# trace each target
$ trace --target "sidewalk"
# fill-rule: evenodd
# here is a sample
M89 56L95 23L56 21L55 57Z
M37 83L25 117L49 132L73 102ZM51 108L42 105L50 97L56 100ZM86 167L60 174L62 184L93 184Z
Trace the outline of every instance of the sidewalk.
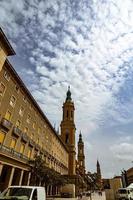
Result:
M106 200L105 193L104 191L102 194L102 196L98 196L100 195L97 193L92 193L92 195L91 199L89 198L91 197L84 197L83 195L82 199L79 199L81 200ZM78 198L47 198L47 200L79 200Z

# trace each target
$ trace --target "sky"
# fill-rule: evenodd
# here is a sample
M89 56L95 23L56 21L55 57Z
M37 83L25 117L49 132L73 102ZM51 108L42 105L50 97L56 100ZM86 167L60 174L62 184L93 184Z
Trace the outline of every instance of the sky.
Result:
M133 74L133 0L37 0L0 0L0 25L5 33L16 52L16 56L13 56L10 60L16 70L46 115L52 124L58 130L62 117L62 106L66 96L68 85L70 85L72 96L75 106L76 143L81 130L85 146L86 170L93 172L96 170L96 165L97 159L99 160L103 177L108 178L121 174L121 170L129 168L133 166Z

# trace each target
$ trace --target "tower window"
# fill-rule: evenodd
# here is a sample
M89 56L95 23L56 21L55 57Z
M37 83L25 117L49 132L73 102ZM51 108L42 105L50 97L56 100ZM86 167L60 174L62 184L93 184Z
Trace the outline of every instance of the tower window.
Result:
M68 144L69 142L69 137L68 133L66 134L65 143Z
M67 119L69 115L68 109L67 112Z
M80 150L80 154L82 154L83 153L81 148Z

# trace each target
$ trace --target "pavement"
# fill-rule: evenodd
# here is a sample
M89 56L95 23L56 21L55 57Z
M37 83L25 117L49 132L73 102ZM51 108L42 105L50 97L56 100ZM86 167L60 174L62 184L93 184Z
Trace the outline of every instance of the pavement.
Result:
M81 198L49 198L46 200L106 200L105 193L104 191L102 194L102 196L101 196L97 193L93 193L91 199L89 198L91 197L84 197L84 196Z

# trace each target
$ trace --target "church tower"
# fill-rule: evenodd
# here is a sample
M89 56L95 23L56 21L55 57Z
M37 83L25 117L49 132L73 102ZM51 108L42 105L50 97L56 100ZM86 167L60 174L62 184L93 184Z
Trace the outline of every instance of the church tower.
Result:
M66 95L66 99L64 103L63 104L63 115L61 123L61 138L64 143L67 147L69 152L69 156L68 173L70 175L75 175L75 157L76 153L75 142L75 130L76 130L74 122L74 109L75 111L73 100L72 102L70 87L68 87L68 90Z
M100 165L98 159L97 162L97 183L99 187L99 189L102 189L102 181L101 170Z
M101 171L99 161L97 159L97 174L101 179Z
M84 147L84 143L82 139L82 135L80 131L79 137L78 146L78 161L80 174L83 175L85 174L85 162Z

